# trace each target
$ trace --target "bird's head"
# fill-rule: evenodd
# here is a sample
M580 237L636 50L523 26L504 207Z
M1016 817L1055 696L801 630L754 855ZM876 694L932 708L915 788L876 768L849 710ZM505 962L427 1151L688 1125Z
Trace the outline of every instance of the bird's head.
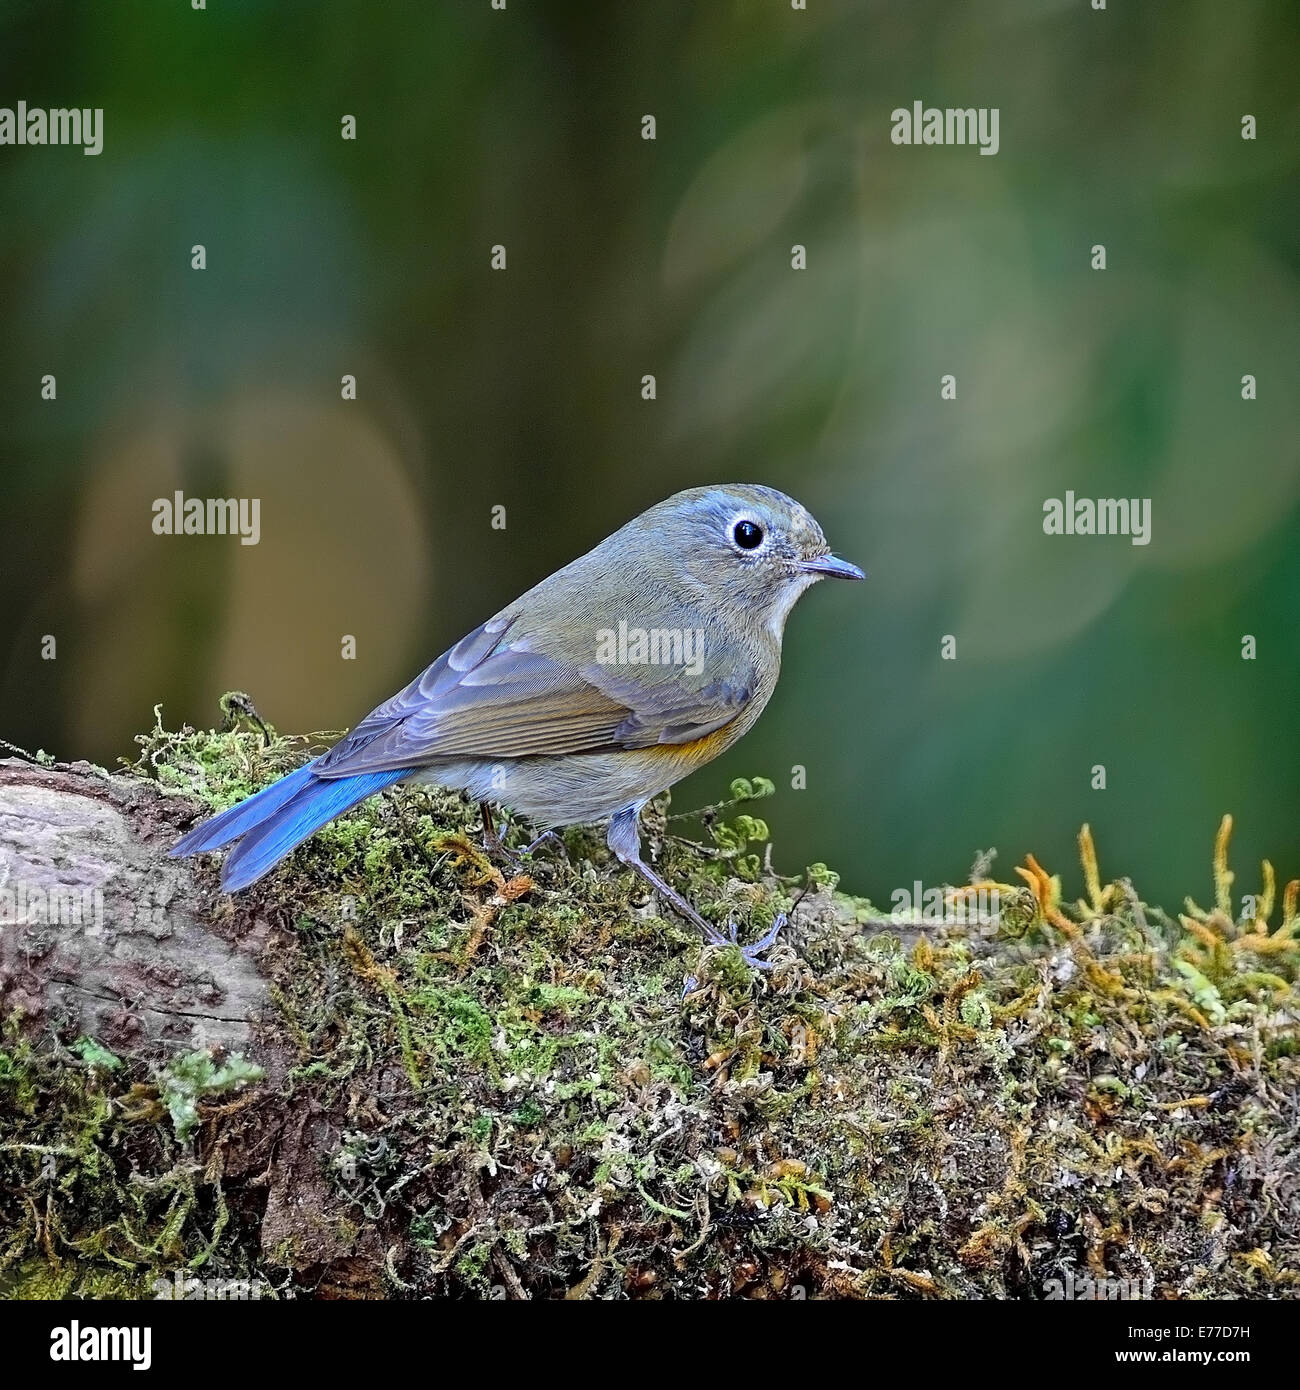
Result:
M792 605L805 590L822 578L865 579L862 569L832 554L820 526L805 507L778 490L754 484L727 484L684 490L648 510L632 524L642 530L646 540L653 537L664 555L680 559L682 572L726 606L739 609L770 626L778 637Z

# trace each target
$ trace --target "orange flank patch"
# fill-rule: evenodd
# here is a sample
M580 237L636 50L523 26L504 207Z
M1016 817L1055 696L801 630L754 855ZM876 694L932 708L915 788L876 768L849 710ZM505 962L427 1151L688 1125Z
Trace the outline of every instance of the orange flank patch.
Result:
M644 753L656 763L669 760L680 763L692 771L711 761L727 749L745 731L737 726L737 720L733 719L727 724L701 738L682 744L661 743L628 752Z

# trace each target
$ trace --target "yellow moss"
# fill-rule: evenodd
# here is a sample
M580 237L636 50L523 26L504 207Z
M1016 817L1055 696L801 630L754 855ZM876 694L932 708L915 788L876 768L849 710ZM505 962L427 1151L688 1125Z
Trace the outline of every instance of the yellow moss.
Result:
M1233 817L1226 813L1221 821L1214 848L1214 876L1216 907L1219 913L1232 918L1231 891L1234 876L1228 866L1228 850L1233 827Z

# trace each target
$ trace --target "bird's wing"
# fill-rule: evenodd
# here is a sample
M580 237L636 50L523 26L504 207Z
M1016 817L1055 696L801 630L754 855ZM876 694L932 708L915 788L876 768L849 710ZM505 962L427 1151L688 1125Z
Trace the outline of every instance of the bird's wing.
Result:
M331 778L421 766L449 757L498 759L605 751L687 743L718 730L737 716L754 693L756 679L752 664L736 653L729 680L708 679L668 666L630 668L592 663L580 666L530 650L525 641L509 639L514 616L498 616L474 631L432 664L407 687L368 715L355 729L312 766L316 776Z

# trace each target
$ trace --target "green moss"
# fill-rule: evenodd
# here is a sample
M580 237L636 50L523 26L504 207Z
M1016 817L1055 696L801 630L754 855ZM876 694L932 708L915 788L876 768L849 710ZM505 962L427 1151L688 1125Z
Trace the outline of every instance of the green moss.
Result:
M207 1052L191 1052L175 1056L159 1075L160 1102L166 1107L178 1138L183 1141L189 1138L198 1124L198 1107L200 1100L216 1096L264 1078L264 1070L236 1054L217 1062ZM103 1049L97 1049L91 1060L98 1066Z
M1226 832L1213 850L1214 907L1169 915L1101 876L1090 835L1080 836L1081 899L1067 905L1060 882L1027 855L1016 884L995 884L1003 910L987 925L891 923L822 864L787 879L770 872L768 828L751 806L776 790L759 778L733 784L731 801L681 818L650 807L646 831L662 871L710 915L754 937L806 891L768 972L754 973L733 948L704 948L692 927L665 915L588 829L566 831L564 855L546 847L518 870L481 852L475 807L438 789L396 789L368 801L314 837L233 908L285 924L261 959L277 1006L270 1035L293 1059L283 1091L231 1111L196 1091L187 1146L168 1122L167 1078L107 1064L91 1039L72 1054L10 1027L0 1060L0 1270L103 1271L143 1290L154 1272L199 1265L313 1290L327 1277L297 1237L261 1249L264 1156L237 1178L224 1177L221 1158L258 1144L284 1114L320 1116L325 1148L300 1161L328 1176L331 1237L377 1272L370 1289L408 1297L513 1288L551 1296L751 1295L1038 1297L1062 1270L1155 1280L1156 1295L1231 1296L1295 1293L1300 1267L1292 1097L1300 1080L1297 888L1276 894L1266 865L1254 922L1230 917ZM151 730L131 772L207 811L231 804L302 762L309 741L279 738L234 698L221 732ZM54 1154L55 1177L39 1176L45 1152Z

